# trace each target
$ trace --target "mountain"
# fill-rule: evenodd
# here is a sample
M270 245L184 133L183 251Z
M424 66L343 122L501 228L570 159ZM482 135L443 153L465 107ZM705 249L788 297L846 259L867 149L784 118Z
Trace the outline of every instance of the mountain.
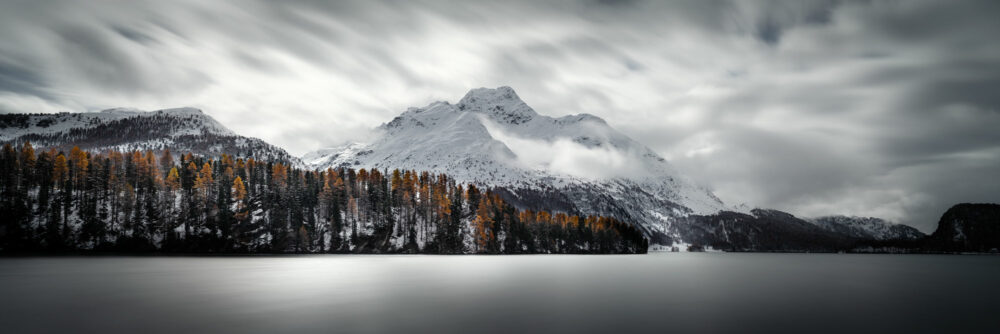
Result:
M213 157L226 153L268 161L283 161L313 169L344 167L389 170L398 169L446 174L450 180L490 189L518 210L544 210L583 216L605 216L633 224L656 249L667 246L738 251L988 251L996 247L996 213L987 205L959 205L946 213L937 232L928 237L909 226L892 224L877 218L834 216L804 219L777 210L751 209L744 205L730 207L680 173L655 152L618 131L596 116L586 114L552 117L538 114L509 87L471 89L458 103L436 102L422 108L409 108L399 116L379 126L374 140L368 143L350 143L309 153L301 160L262 140L238 135L198 109L181 108L147 111L117 108L94 113L0 114L0 144L30 141L37 147L51 147L66 150L74 146L90 151L169 150Z
M299 163L298 159L280 148L255 138L241 136L230 130L200 110L193 108L178 108L149 111L124 108L116 108L99 112L44 114L0 114L0 143L17 143L29 141L36 147L53 147L66 150L75 146L91 151L117 150L121 151L169 149L180 153L189 152L205 156L217 156L228 151L243 157L252 157L259 160L280 161Z
M933 251L958 252L996 252L1000 247L1000 204L976 204L964 203L953 206L942 215L937 229L925 242L927 249Z
M747 213L724 211L709 215L693 215L679 219L677 223L682 239L689 244L689 249L701 249L705 248L728 251L761 251L806 252L810 251L829 252L851 250L861 238L851 236L838 231L831 231L782 211L765 209L754 209Z
M312 168L342 167L423 170L451 175L458 181L491 187L504 194L507 200L522 209L557 208L570 212L610 216L635 223L653 242L668 245L680 240L681 233L673 223L680 218L696 214L706 215L730 209L709 191L694 184L691 180L677 172L667 161L645 146L612 128L603 119L587 114L572 115L555 118L539 114L520 99L511 87L501 87L494 89L481 88L471 90L456 104L436 102L422 108L410 108L392 120L379 126L377 138L369 143L352 143L307 154L302 159Z
M805 220L825 230L841 234L855 238L873 240L918 240L927 236L915 228L906 225L890 223L882 219L873 217L826 216Z

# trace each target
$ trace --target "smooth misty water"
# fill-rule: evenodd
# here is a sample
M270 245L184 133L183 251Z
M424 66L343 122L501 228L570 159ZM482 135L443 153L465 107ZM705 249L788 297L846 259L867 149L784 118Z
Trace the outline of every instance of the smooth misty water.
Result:
M0 333L58 332L175 333L218 332L382 332L395 333L418 332L510 333L527 332L745 332L766 331L797 332L887 331L896 332L1000 332L1000 256L781 254L666 254L625 256L357 256L207 257L89 257L0 259Z

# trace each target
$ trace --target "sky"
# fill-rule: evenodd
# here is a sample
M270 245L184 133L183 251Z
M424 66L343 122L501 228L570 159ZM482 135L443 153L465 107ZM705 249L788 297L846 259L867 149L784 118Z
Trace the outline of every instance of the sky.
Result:
M803 216L838 214L881 217L932 232L945 209L958 202L1000 202L1000 17L999 1L426 1L7 1L0 2L0 113L23 112L95 111L112 107L133 107L150 110L184 106L198 107L238 133L261 138L297 154L362 138L373 128L409 108L440 100L457 102L470 88L512 86L523 100L544 116L592 113L665 157L676 167L729 203L779 209Z

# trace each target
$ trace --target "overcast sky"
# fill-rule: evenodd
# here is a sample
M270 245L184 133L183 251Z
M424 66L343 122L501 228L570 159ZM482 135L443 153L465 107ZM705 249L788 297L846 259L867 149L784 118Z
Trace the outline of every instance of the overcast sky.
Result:
M154 109L181 106L198 107L239 133L264 139L297 154L359 137L411 106L423 106L435 100L457 101L469 88L508 85L541 114L553 116L590 112L655 150L727 202L785 210L803 216L834 214L878 216L932 232L941 213L956 202L1000 202L1000 1L760 1L528 1L524 2L412 1L305 2L285 1L7 1L0 2L0 112L92 111L121 106Z

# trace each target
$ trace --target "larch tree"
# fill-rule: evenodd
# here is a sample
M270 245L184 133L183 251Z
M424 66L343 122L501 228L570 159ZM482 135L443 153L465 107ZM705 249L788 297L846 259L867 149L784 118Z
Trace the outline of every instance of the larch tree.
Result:
M505 202L498 193L484 191L473 185L458 184L446 175L404 170L357 170L342 168L317 171L300 169L278 162L270 163L238 159L229 155L213 158L184 155L177 166L167 154L154 155L149 151L91 153L77 149L67 154L51 149L38 152L28 143L19 146L5 145L0 153L1 193L0 208L5 234L0 234L0 245L5 250L31 248L55 250L115 249L128 251L243 252L329 252L352 251L359 252L504 253L535 252L565 253L570 252L642 252L647 244L640 231L626 223L605 217L579 217L557 212L518 210ZM350 220L350 239L347 235L342 216Z
M160 172L167 172L174 169L174 159L171 153L170 149L164 149L159 159L160 167Z
M165 180L164 184L167 190L172 193L180 189L181 185L180 181L180 177L177 167L171 167Z
M61 187L64 180L67 178L69 170L67 159L64 155L60 153L55 159L53 168L52 177L53 180L56 185Z
M247 234L250 229L249 225L250 215L247 203L247 191L242 177L236 176L233 181L231 194L232 193L234 208L235 232L235 241L239 244L245 246L251 241Z
M477 248L477 252L485 252L493 237L493 232L490 228L494 221L491 212L489 200L483 200L479 202L474 221L474 230L475 244Z

